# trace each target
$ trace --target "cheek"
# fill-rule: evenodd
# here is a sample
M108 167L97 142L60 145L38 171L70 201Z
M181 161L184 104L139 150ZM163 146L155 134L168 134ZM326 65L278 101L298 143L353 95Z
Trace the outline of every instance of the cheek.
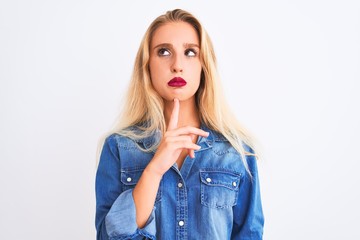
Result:
M152 61L150 57L149 64L149 69L150 77L152 77L152 76L155 71L154 66L154 64L153 59Z
M195 65L194 63L193 65L196 72L200 73L202 69L201 62L200 61L196 61Z
M149 62L149 67L150 75L152 78L156 77L154 78L161 76L159 75L163 74L164 70L164 63L161 62L156 60L153 60Z
M196 61L197 62L193 61L190 61L184 66L185 72L191 73L194 76L196 76L201 73L202 68L201 63Z
M153 85L156 85L158 74L158 70L156 66L157 65L153 63L155 62L150 62L149 65L150 78Z
M199 62L198 68L198 72L200 76L202 71L202 66Z
M155 91L159 92L161 88L161 84L162 85L160 80L161 78L161 72L162 72L159 65L156 61L153 60L149 62L149 70L151 83Z
M200 81L202 69L202 67L200 63L199 63L197 64L196 65L196 66L194 70L194 74L196 74Z

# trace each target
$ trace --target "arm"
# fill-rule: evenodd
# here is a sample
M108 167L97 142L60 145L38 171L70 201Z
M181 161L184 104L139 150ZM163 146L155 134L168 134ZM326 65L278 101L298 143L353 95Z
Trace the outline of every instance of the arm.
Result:
M199 135L207 137L208 133L200 129L192 127L187 127L177 128L177 123L179 107L179 101L175 101L173 113L171 117L168 129L163 138L157 150L155 155L144 171L134 189L121 192L120 171L120 160L116 140L110 136L105 143L102 152L96 178L96 197L97 201L96 212L96 226L98 233L98 239L135 239L140 236L145 236L149 238L155 238L155 221L154 204L160 181L163 175L176 161L183 149L189 150L190 156L194 156L194 150L198 150L200 147L192 142L191 135Z
M208 137L208 133L200 129L192 127L186 127L178 128L177 123L178 125L179 109L180 107L178 99L175 99L173 109L168 126L167 131L161 141L154 157L145 169L136 186L133 192L133 196L136 208L136 220L137 224L140 228L145 225L153 209L154 204L160 181L163 175L176 161L180 155L181 151L186 150L189 152L190 157L194 158L194 150L199 150L200 147L192 142L192 135L199 135L204 137Z
M146 226L142 229L138 229L136 223L134 201L132 195L132 190L121 192L120 171L120 163L119 152L116 140L114 136L110 136L106 140L103 147L96 175L96 218L97 240L120 239L132 239L143 238L140 236L145 236L151 239L155 237L155 228L154 213L152 213Z
M252 240L258 240L262 239L263 232L264 218L263 214L260 194L259 181L256 160L254 156L248 156L247 161L252 177L247 172L244 177L240 186L237 204L234 208L234 215L232 235L231 239Z

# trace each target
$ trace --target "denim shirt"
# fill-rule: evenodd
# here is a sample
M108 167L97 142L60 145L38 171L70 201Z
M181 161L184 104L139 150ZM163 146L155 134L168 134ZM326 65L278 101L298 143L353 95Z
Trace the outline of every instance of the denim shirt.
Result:
M209 132L208 138L199 137L197 144L201 146L201 150L195 151L195 158L186 157L180 170L175 163L163 176L159 186L153 210L145 226L141 230L136 225L136 212L132 192L146 166L153 157L154 153L141 151L138 145L146 149L159 140L159 136L153 136L136 142L126 137L116 134L110 135L105 141L96 175L96 227L98 240L143 239L167 239L171 240L180 239L217 239L221 240L230 239L262 239L264 219L262 209L256 160L252 155L246 156L246 160L252 176L247 173L239 154L222 135L202 125L202 129ZM245 145L245 150L252 152L252 149Z

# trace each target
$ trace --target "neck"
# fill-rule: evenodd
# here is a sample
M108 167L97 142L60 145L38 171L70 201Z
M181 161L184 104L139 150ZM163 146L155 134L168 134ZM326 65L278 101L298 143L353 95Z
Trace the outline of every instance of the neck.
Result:
M178 123L178 127L189 126L191 126L199 128L200 126L200 118L198 112L198 110L195 103L195 97L194 97L187 100L181 101L180 102L179 116ZM167 126L173 109L173 101L166 101L165 99L164 106L164 112L166 124Z

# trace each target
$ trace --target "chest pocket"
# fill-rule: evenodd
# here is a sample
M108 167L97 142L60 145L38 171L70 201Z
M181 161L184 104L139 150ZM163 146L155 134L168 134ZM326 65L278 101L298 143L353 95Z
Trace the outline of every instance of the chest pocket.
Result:
M236 205L238 194L239 187L240 183L241 174L227 170L221 169L206 169L204 170L200 170L201 190L201 204L213 208L228 208Z
M139 180L144 170L145 169L121 169L121 173L122 191L126 191L126 190L135 188L135 187ZM156 198L156 202L161 200L162 184L162 180L161 180L157 194Z

